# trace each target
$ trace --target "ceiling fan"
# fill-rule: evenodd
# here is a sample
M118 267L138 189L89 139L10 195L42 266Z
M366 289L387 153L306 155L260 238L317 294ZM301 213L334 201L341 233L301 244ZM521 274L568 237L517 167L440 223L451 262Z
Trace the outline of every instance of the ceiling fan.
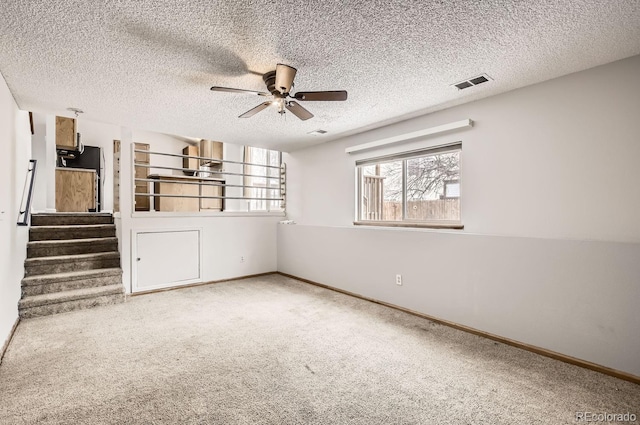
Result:
M263 79L269 92L262 92L232 88L215 86L211 87L212 91L252 94L257 96L273 97L273 99L265 102L253 108L239 116L239 118L248 118L272 105L278 108L278 114L284 114L286 109L302 120L306 120L314 117L311 113L300 105L297 101L343 101L347 99L347 91L328 91L296 92L293 96L290 92L294 85L293 81L297 71L296 69L284 64L277 64L275 71L268 72L263 75Z

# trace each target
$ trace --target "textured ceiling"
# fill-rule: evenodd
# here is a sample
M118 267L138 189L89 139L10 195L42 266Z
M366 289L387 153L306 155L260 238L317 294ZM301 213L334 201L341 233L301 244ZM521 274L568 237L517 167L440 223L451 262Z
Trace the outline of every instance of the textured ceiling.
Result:
M430 1L342 1L206 0L176 1L144 0L97 1L75 0L43 1L3 0L0 15L0 70L21 109L69 115L68 107L82 108L89 119L171 134L293 150L429 112L603 64L640 53L640 0ZM345 102L307 102L302 104L316 116L304 123L288 112L283 118L270 108L247 120L236 117L265 100L261 97L209 91L212 84L264 91L261 74L274 69L278 61L298 68L294 91L347 89L350 98ZM487 74L495 80L460 92L449 85L482 73ZM329 131L324 137L306 134L318 128Z

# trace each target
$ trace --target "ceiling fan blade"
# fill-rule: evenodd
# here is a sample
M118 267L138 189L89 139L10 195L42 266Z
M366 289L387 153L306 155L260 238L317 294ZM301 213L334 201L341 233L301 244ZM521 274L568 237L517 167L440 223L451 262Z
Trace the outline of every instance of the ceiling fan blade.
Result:
M342 101L347 100L347 91L317 91L313 92L297 92L294 97L298 100L305 101Z
M257 95L262 96L270 96L270 94L268 93L255 91L247 90L232 88L216 86L214 86L210 88L213 91L225 92L240 93Z
M301 120L306 120L312 118L314 115L304 108L301 105L294 101L291 101L286 103L286 108Z
M297 70L294 68L287 65L281 64L277 64L276 69L275 88L283 94L289 93L293 85L293 81L295 77Z
M243 114L238 117L240 118L249 118L268 107L272 104L272 101L267 101L251 109Z

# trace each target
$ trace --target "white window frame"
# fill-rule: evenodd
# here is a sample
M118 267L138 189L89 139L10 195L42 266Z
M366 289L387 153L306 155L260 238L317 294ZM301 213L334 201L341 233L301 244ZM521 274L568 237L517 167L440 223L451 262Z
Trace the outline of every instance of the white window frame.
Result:
M280 180L264 178L264 182L255 182L260 178L246 176L244 184L248 186L260 186L260 188L245 188L245 196L250 197L263 197L274 198L279 196L282 188ZM271 201L267 200L249 200L248 211L253 212L280 212L285 210L282 202L278 200ZM258 164L252 151L255 149L266 151L268 156L273 154L277 155L278 166L282 166L282 152L263 148L258 148L250 146L244 146L244 161L251 163ZM280 174L280 170L273 168L267 168L266 175L275 177ZM252 167L260 167L260 165L245 165L245 174L253 174ZM267 164L261 164L274 166L267 159Z
M436 228L463 229L461 207L460 209L460 220L420 220L407 218L407 191L406 187L407 175L407 161L414 158L430 156L450 152L459 152L459 164L460 174L462 171L462 142L459 141L454 143L378 157L357 160L355 164L356 179L356 215L354 225L393 227L413 227ZM402 220L398 221L382 220L372 220L362 219L362 188L363 180L362 167L366 166L391 162L402 161ZM462 199L462 179L460 175L457 182L460 186L460 194L457 198Z

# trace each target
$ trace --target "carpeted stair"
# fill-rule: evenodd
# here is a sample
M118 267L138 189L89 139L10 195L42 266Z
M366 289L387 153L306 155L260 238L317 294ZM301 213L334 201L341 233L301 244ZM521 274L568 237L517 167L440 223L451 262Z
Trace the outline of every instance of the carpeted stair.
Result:
M124 294L117 239L112 215L107 213L54 213L52 214L34 214L31 218L30 241L27 247L27 258L25 262L25 276L22 282L22 298L19 304L20 317L27 318L54 314L124 301Z

